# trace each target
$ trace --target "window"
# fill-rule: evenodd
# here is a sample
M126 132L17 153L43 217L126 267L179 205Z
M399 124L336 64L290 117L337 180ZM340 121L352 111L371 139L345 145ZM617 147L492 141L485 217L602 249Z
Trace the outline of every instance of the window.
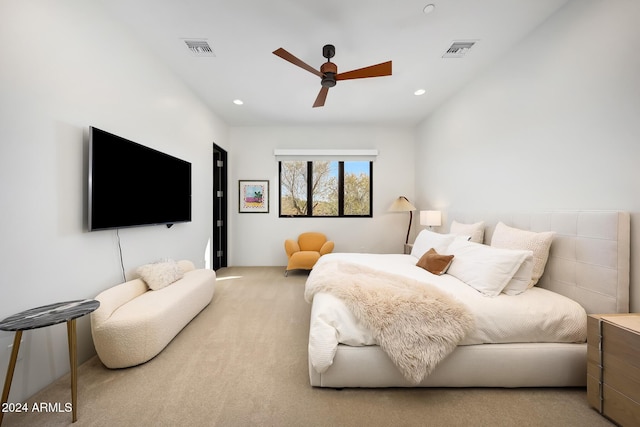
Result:
M281 217L372 217L372 161L308 161L288 160L279 162L280 186L279 184L280 200L279 212Z

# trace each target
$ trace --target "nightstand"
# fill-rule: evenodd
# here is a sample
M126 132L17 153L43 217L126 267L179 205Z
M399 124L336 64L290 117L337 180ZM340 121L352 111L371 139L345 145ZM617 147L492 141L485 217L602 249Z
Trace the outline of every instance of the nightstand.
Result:
M640 426L640 314L630 314L592 315L588 316L587 383L587 397L589 405L606 417L623 426Z
M409 244L408 243L404 244L404 254L411 254L412 248L413 248L413 244Z

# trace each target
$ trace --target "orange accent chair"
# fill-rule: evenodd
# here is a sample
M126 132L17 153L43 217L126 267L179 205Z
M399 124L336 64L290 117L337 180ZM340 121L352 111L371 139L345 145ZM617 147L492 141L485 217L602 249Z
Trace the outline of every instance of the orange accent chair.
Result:
M288 264L285 271L285 276L287 276L289 270L294 270L298 269L307 270L311 270L321 256L332 252L334 248L334 241L328 241L326 236L322 233L316 232L307 232L299 235L298 240L287 239L284 243L285 250L288 257Z

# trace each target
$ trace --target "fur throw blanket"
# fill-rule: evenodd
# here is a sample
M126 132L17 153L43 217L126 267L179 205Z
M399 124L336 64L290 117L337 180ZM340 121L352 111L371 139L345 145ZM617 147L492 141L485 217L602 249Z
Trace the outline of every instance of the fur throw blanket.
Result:
M305 291L305 299L310 303L317 292L329 293L341 299L359 321L372 332L375 339L408 381L417 384L430 374L437 364L452 352L458 344L474 326L474 319L465 306L433 286L405 277L388 273L357 264L336 261L319 263L312 270L307 281Z

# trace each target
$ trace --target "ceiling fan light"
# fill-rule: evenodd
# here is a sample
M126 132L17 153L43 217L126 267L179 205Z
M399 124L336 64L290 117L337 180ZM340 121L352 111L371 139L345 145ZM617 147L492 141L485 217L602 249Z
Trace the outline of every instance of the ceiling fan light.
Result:
M334 87L336 84L335 74L331 72L327 72L324 77L321 81L321 85L324 87Z

